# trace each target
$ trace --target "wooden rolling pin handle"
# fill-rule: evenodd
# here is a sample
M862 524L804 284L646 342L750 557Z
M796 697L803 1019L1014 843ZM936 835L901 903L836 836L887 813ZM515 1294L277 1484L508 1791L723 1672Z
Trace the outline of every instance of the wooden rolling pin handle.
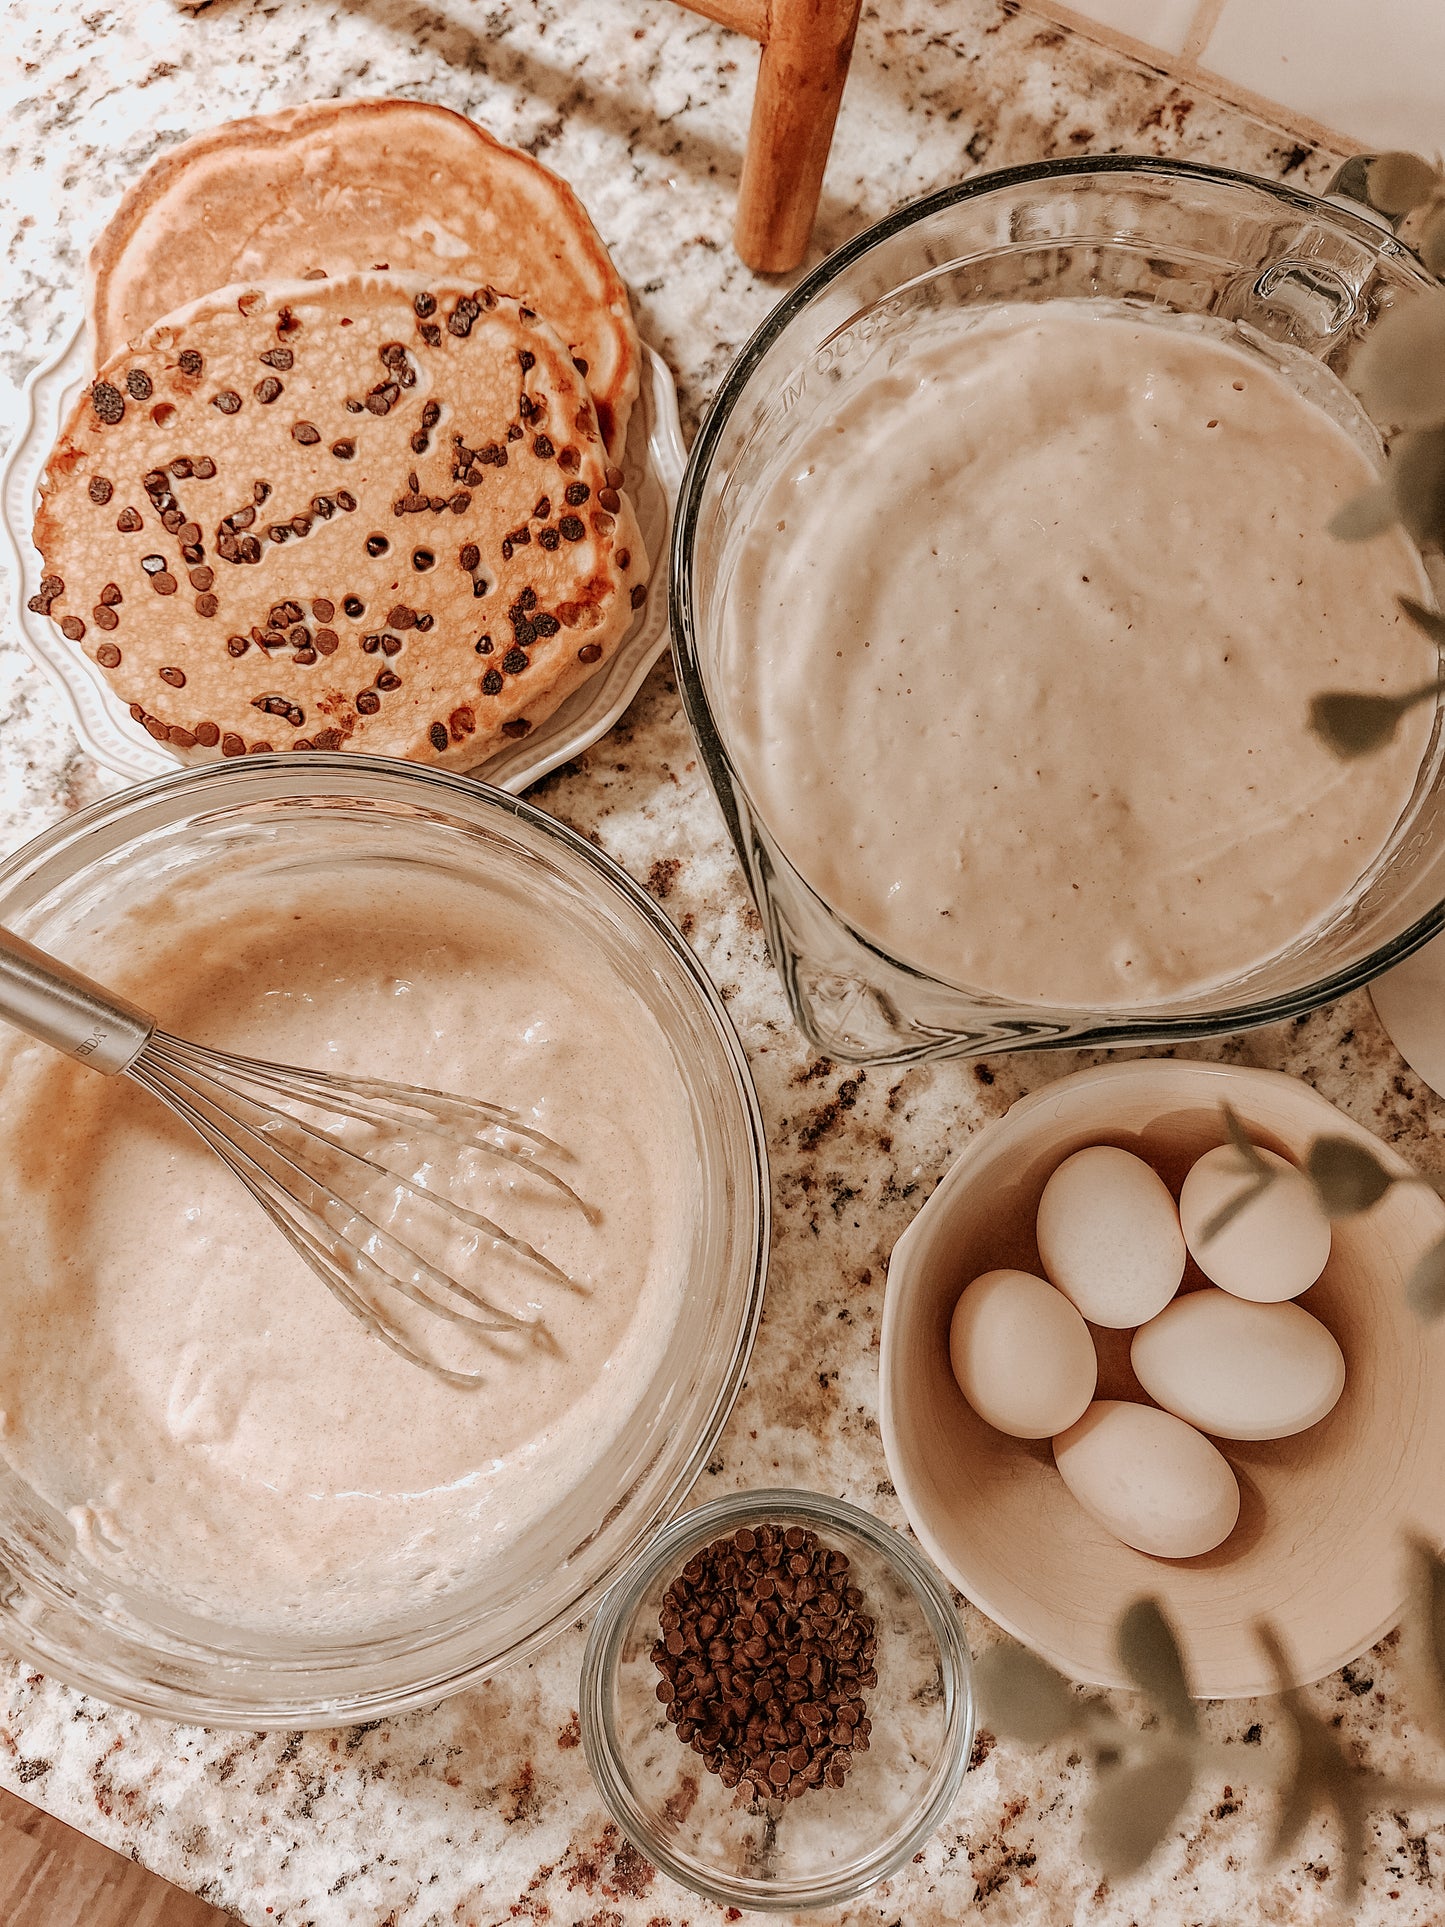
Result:
M802 262L810 239L838 109L848 71L861 0L772 0L767 38L763 47L735 226L735 244L743 260L758 272L789 272Z

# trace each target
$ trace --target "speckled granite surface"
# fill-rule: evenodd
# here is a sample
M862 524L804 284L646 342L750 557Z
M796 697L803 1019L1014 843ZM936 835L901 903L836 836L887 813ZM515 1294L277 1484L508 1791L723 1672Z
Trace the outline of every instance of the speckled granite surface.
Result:
M131 177L162 145L223 116L335 92L409 92L463 109L542 156L580 188L635 293L642 328L677 370L689 429L738 346L780 293L741 268L726 243L755 57L749 45L648 0L436 0L218 0L194 17L161 0L9 0L0 10L4 41L0 437L14 430L19 382L75 315L77 275L91 234ZM578 1747L574 1691L583 1637L574 1631L531 1665L434 1710L362 1730L237 1738L136 1720L10 1665L1 1670L0 1780L258 1927L487 1927L510 1919L586 1927L679 1927L734 1918L657 1878L605 1821ZM538 792L544 805L591 833L661 899L722 986L751 1057L771 1137L778 1228L768 1304L750 1378L704 1490L790 1480L845 1494L900 1524L875 1425L877 1343L887 1252L968 1132L1079 1060L1061 1055L863 1075L816 1064L791 1028L665 666L659 668L620 729ZM902 200L967 172L1041 156L1118 149L1187 154L1318 184L1330 167L1244 118L992 0L891 0L866 9L825 193L817 242L828 248ZM1196 1807L1155 1866L1117 1891L1096 1884L1079 1858L1080 1769L1062 1754L1029 1757L984 1741L954 1815L912 1868L840 1916L853 1927L927 1927L976 1915L1000 1927L1311 1923L1328 1919L1333 1840L1311 1832L1293 1865L1259 1872L1268 1801L1247 1783L1248 1762L1277 1738L1266 1707L1214 1707L1211 1729L1239 1746L1240 1775ZM1212 1054L1295 1071L1426 1166L1441 1167L1444 1109L1404 1071L1362 995L1293 1026L1243 1037ZM0 634L0 837L7 848L109 786L69 743L57 703L10 638ZM1386 1813L1377 1820L1361 1922L1419 1927L1445 1919L1445 1828ZM1317 1690L1362 1757L1383 1768L1439 1770L1403 1710L1390 1640ZM968 1609L976 1649L996 1635Z

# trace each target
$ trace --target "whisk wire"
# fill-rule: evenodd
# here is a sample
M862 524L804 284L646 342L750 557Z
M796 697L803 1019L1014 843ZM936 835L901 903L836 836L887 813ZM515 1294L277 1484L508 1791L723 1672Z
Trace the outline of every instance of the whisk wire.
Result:
M185 1115L194 1124L197 1104L205 1106L209 1143L217 1133L247 1168L262 1174L286 1202L276 1208L306 1213L313 1223L333 1232L346 1254L382 1252L401 1268L376 1265L377 1277L429 1311L490 1330L521 1330L529 1322L491 1304L459 1280L426 1261L351 1199L338 1198L332 1172L319 1174L302 1162L308 1139L319 1137L332 1153L440 1211L443 1207L436 1197L326 1135L298 1125L286 1132L287 1120L273 1112L259 1128L220 1106L210 1092L169 1072L153 1072L149 1085L159 1096L189 1092ZM512 1251L567 1283L566 1276L528 1244L477 1218L476 1223L490 1228L492 1244ZM445 1294L455 1294L486 1315L480 1318L445 1303ZM293 1174L291 1184L279 1180L252 1146ZM476 1216L447 1204L446 1215L468 1221Z

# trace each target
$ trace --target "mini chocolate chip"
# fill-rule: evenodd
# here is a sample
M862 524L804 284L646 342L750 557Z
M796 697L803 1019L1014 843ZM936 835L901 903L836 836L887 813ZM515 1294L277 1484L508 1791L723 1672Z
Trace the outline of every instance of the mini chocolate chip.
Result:
M290 526L296 535L304 537L310 532L312 525L312 518L301 513L292 518Z
M212 479L217 472L216 465L211 458L203 456L194 460L193 467L193 475L199 479Z
M340 731L335 729L326 729L316 733L313 739L313 746L316 750L329 751L340 749L342 739Z
M484 694L493 695L500 693L504 686L504 679L498 670L493 667L485 672L481 682L481 689Z
M587 484L577 481L568 484L565 490L565 500L568 505L575 507L581 506L588 500L591 492Z
M506 433L507 441L517 441L523 439L523 431L519 424L513 423L508 426Z
M355 706L358 712L363 715L372 715L378 713L380 708L380 698L371 690L363 690L356 695Z
M338 646L339 639L335 631L328 628L322 627L316 631L314 641L316 650L323 655L329 655L335 652Z
M602 647L596 643L590 643L581 647L577 652L578 660L585 664L593 664L600 660L602 655Z
M229 654L234 658L239 658L246 654L250 646L250 639L240 635L232 635L227 638L226 648Z
M631 591L630 600L631 606L634 610L640 608L646 600L646 587L641 584L635 584Z
M145 720L144 725L148 733L156 740L164 741L168 739L169 732L168 727L157 718L148 716Z
M538 542L544 550L550 552L556 551L560 546L561 539L556 528L546 527L538 532Z
M506 722L503 726L502 733L512 739L520 739L529 733L532 726L529 720L521 718L517 718Z
M412 567L418 571L428 571L435 565L436 558L433 551L423 548L416 548L412 554Z
M334 515L336 507L335 500L327 495L320 495L312 499L311 505L313 512L323 520L329 520Z
M430 448L430 438L426 431L419 429L413 433L410 439L410 446L413 452L420 454L424 453Z
M279 545L289 540L291 533L290 524L271 524L266 531L269 540L273 543Z
M365 539L365 548L368 556L377 557L387 552L389 545L388 539L379 533L373 533Z
M436 313L437 303L435 296L424 290L414 297L413 304L414 311L418 317L424 319Z
M535 354L531 350L522 349L517 353L522 372L528 372L535 366L536 360Z
M86 632L86 626L82 619L72 615L64 617L60 623L61 629L66 638L74 642L82 640Z
M197 743L204 747L214 747L220 739L220 732L218 726L210 720L203 720L196 725L195 734Z
M196 595L195 602L195 607L198 614L206 618L212 617L217 613L219 606L218 598L214 594L208 593Z
M234 757L244 755L246 747L243 739L240 735L233 732L226 732L221 739L221 747L223 755L227 757Z
M319 621L325 623L330 622L334 616L335 610L335 605L330 599L322 597L312 599L311 610L314 617Z
M439 422L441 415L441 406L436 400L428 400L424 405L421 419L422 427L429 430Z
M176 532L179 541L184 545L194 545L200 541L202 532L198 524L193 521L187 521L182 523Z
M555 616L545 612L539 612L533 619L532 625L538 636L547 639L559 633L560 625Z
M572 357L574 367L582 374L586 376L589 370L589 363L584 357L578 356Z
M401 687L401 679L390 668L384 668L379 671L375 680L375 687L383 691L389 692Z
M459 489L451 496L446 504L454 514L462 514L469 508L472 498L471 493L466 489Z
M505 655L502 662L502 669L509 674L519 674L529 666L529 658L521 647L513 646Z
M480 560L480 552L477 544L469 542L462 546L459 555L459 562L463 570L470 572L477 570Z
M361 647L364 653L373 654L381 649L382 637L380 633L368 633L361 638Z
M158 672L161 679L171 686L177 688L185 687L186 681L185 674L179 667L171 667L162 667Z
M242 405L241 398L235 391L223 390L212 397L212 404L224 415L230 416L238 412Z
M283 384L275 375L269 375L257 383L253 391L257 400L264 405L272 404L283 392Z
M559 466L566 472L571 473L575 472L580 466L580 452L573 446L569 445L563 447L557 458Z
M605 470L605 480L608 487L620 490L624 485L624 475L622 470L614 465L608 465Z
M162 401L154 405L150 412L151 418L156 425L163 427L169 424L176 414L175 406L168 402Z
M429 346L435 347L440 345L441 331L437 324L428 322L419 322L418 331Z
M614 513L620 509L621 498L617 490L610 488L605 488L599 492L598 501L601 508Z
M535 438L533 444L533 452L540 459L549 460L555 456L555 448L550 438L543 434Z
M101 592L99 600L104 606L119 606L124 600L122 592L117 584L112 581L106 583Z
M446 727L438 721L430 726L428 733L432 747L439 752L445 750L448 745L448 733Z
M105 477L97 475L91 478L88 488L89 498L95 503L102 506L109 502L113 494L113 484Z
M153 382L148 373L142 369L137 368L129 371L126 376L126 390L130 397L138 401L148 401L153 393Z
M143 519L133 507L127 506L120 513L117 519L116 526L119 532L129 533L139 531L143 526Z
M429 632L434 626L435 618L428 612L419 612L415 619L415 626L418 631L424 633Z
M352 618L358 618L364 613L365 605L361 599L354 595L347 595L343 600L342 606L345 614Z
M193 378L199 376L203 370L204 363L202 354L194 348L183 349L178 358L178 364L182 373Z
M302 445L309 446L319 443L320 439L320 432L313 423L306 421L299 421L293 425L292 434L295 440Z
M416 621L416 612L406 604L393 605L386 618L388 626L403 630L413 627Z
M252 491L253 501L258 505L263 504L269 497L272 491L269 482L262 480L253 481Z
M338 490L335 496L336 505L345 512L350 512L355 510L357 506L356 498L347 490Z
M476 653L483 655L490 655L493 651L493 642L490 634L483 634L477 641L474 646Z
M284 371L289 371L295 362L292 350L283 346L279 346L262 352L258 358L265 366Z
M171 743L178 748L187 749L194 747L197 740L193 732L181 725L171 725L168 732L168 736Z
M189 573L189 580L192 587L198 591L204 592L211 589L214 582L214 572L207 566L201 566L192 569Z
M630 566L632 558L629 549L618 549L615 554L615 559L620 570L626 571Z
M380 639L383 654L388 657L394 656L400 652L403 646L403 639L390 633L383 632Z
M193 473L193 465L189 457L181 456L172 461L170 465L170 472L176 479L189 479Z
M174 594L178 588L176 577L168 571L164 571L151 577L151 586L157 594L168 596Z
M551 515L551 504L549 496L543 495L538 499L531 514L538 519L545 520Z
M111 631L118 627L119 619L113 608L103 604L98 604L93 609L92 614L95 621L102 630Z
M570 514L561 518L558 524L559 533L568 541L575 542L582 540L585 534L585 528L580 518Z
M602 536L606 536L612 533L616 525L615 518L605 511L599 510L593 512L590 518L591 524L595 532Z
M115 644L106 642L99 645L96 651L96 660L103 668L112 669L119 666L122 660L122 652Z

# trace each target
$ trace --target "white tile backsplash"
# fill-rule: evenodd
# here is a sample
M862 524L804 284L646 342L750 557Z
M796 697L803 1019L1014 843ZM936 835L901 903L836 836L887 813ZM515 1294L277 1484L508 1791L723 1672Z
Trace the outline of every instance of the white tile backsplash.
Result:
M1227 0L1199 58L1204 69L1373 148L1407 147L1433 154L1445 146L1445 0L1244 0Z
M1064 0L1075 14L1164 52L1176 55L1183 50L1189 30L1197 10L1198 0Z

